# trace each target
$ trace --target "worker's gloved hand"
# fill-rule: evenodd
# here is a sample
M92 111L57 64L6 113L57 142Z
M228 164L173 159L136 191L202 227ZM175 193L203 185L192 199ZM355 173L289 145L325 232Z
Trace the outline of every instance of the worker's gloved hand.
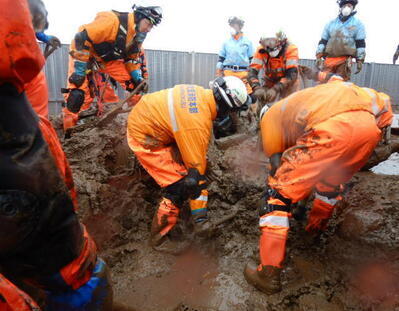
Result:
M148 93L149 89L149 85L148 80L144 80L144 84L142 85L141 92L144 93Z
M47 43L52 47L56 49L60 47L61 47L61 41L55 36L48 36L48 41Z
M223 77L224 75L224 71L221 69L217 69L216 72L216 77Z
M323 70L324 64L323 54L319 53L321 54L317 54L316 57L316 67L321 71Z
M259 101L264 103L267 102L267 89L264 87L257 87L253 93L254 95Z
M356 70L355 74L359 74L361 71L363 67L363 60L357 60L357 72Z
M301 66L303 65L299 66L300 70L305 78L311 80L317 80L318 71L314 70L306 66Z
M73 113L78 113L80 110L84 102L85 96L85 94L83 90L75 88L70 91L67 101L66 106L69 111Z
M266 102L270 103L275 101L277 98L279 94L279 91L277 89L273 87L273 88L268 89L266 92Z
M185 190L187 194L190 199L194 199L198 198L201 194L201 190L205 189L205 183L206 182L205 177L200 174L198 170L194 168L190 168L187 175L184 179L184 184Z
M141 83L144 79L142 75L142 71L138 69L137 70L133 70L131 73L130 71L130 75L132 79L134 84L137 85Z
M308 220L308 224L306 227L306 231L310 233L317 233L321 231L323 231L327 228L328 222L332 215L334 208L334 207L328 204L327 204L316 198L314 201L313 206L309 214Z
M197 222L194 219L194 234L199 237L204 238L210 238L215 232L215 227L208 219L208 217Z

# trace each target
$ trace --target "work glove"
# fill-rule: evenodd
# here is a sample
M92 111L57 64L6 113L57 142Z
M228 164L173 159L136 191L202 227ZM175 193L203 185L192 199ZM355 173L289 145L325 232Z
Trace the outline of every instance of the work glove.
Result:
M144 79L142 75L142 71L139 69L135 70L133 70L130 74L130 75L132 79L134 84L137 85L141 83Z
M303 75L306 79L311 80L317 81L318 72L313 70L310 68L309 67L300 65L299 67L300 69L300 73L301 71Z
M324 64L323 54L320 53L316 55L316 67L321 71L323 70Z
M53 36L48 36L48 38L49 38L47 43L52 47L55 49L59 48L60 46L61 48L61 42L57 37Z
M266 102L267 96L267 89L264 87L256 87L253 93L256 98L261 102Z
M268 89L266 92L266 102L270 103L275 101L279 94L279 91L274 88L275 87Z
M363 60L357 60L357 69L355 73L355 74L359 74L361 71L363 67Z
M327 204L316 198L314 201L313 206L309 214L308 220L308 224L306 227L306 231L310 233L318 233L319 231L323 231L327 228L328 222L332 215L334 208L334 206Z
M149 89L149 85L148 80L144 80L144 84L142 85L141 92L145 94L146 93L148 93Z
M209 218L204 218L206 219L202 219L199 221L194 220L194 234L199 237L201 238L205 238L205 239L209 238L214 235L216 227L207 219Z
M224 75L224 73L222 69L217 69L216 72L216 77L223 77Z

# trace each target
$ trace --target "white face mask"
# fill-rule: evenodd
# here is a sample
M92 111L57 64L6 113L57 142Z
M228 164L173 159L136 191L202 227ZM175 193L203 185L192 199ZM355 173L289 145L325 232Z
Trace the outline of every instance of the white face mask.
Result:
M341 9L341 14L345 17L349 16L352 12L352 8L348 6L345 6L345 7Z
M281 50L279 49L277 49L271 52L269 52L270 57L272 57L273 58L278 56Z

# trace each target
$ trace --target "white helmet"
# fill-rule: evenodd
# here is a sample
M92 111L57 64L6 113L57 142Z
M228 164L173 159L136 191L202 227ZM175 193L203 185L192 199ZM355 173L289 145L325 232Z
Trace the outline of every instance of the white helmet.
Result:
M232 76L226 77L220 77L210 82L210 87L213 91L215 98L218 103L223 103L228 106L229 109L234 109L239 110L246 109L252 103L251 99L248 95L246 87L242 80L236 77Z

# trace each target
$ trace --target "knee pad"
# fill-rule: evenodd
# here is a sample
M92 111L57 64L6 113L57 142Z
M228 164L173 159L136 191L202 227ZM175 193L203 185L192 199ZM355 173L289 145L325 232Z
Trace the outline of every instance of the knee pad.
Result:
M85 96L85 94L83 90L79 89L72 89L68 97L66 106L69 111L73 113L78 113L80 110L84 102Z

